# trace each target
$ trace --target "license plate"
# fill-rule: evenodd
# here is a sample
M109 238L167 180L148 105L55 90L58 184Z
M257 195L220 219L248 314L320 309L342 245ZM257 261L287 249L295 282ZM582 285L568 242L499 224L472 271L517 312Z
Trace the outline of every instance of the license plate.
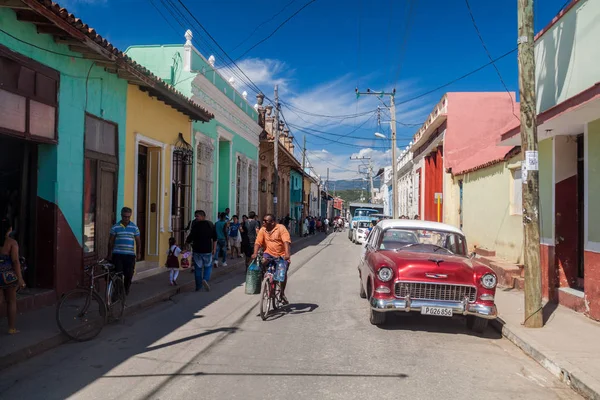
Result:
M447 317L452 317L453 313L451 308L425 306L421 308L421 314L426 315L442 316Z

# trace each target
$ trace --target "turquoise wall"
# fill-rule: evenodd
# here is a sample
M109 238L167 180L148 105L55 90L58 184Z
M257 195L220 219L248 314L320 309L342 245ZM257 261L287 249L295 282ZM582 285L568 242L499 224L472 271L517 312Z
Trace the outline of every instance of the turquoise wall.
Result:
M301 174L294 170L290 170L290 203L298 203L302 202L302 183L303 179Z
M161 78L170 83L187 96L192 97L192 89L191 82L198 73L202 73L210 81L235 104L255 121L257 121L258 116L251 103L247 101L200 56L192 50L192 72L183 71L184 45L171 45L130 46L126 51L127 55L131 57L137 62L143 65ZM195 122L193 126L194 132L199 132L212 139L217 139L217 128L221 127L233 135L231 158L235 159L236 152L242 153L252 160L258 160L258 148L220 122L215 118L207 123ZM225 166L224 155L220 154L217 166L214 170L213 182L218 182L218 191L215 190L214 197L215 211L212 218L216 219L216 211L223 211L225 207L231 206L235 195L235 183L232 188L229 178L229 168L234 168L234 174L230 177L235 181L236 166ZM196 192L192 193L192 203L196 204ZM227 168L227 174L219 173L222 168ZM196 180L196 171L194 167L192 179ZM229 152L225 155L229 160ZM225 192L223 188L228 188Z
M83 232L83 186L84 130L85 112L117 124L119 137L119 164L124 165L127 82L112 74L106 73L102 68L94 67L90 70L91 62L81 58L80 54L71 52L67 46L55 43L51 35L37 34L35 25L17 21L15 13L11 9L0 8L0 25L2 29L21 40L63 55L53 54L16 40L0 32L0 43L9 48L60 72L60 78L58 98L59 103L58 124L58 145L39 145L38 170L38 196L57 205L65 217L77 239L81 244ZM124 192L123 188L124 176L124 168L119 168L118 179L117 208L123 207ZM86 80L89 70L87 101L86 107Z

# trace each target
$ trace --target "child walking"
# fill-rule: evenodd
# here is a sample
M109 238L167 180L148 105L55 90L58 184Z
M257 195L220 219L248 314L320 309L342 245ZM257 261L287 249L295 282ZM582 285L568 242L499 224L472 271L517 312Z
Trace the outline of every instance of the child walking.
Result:
M180 265L179 260L179 256L182 250L176 245L176 241L174 237L169 238L169 248L167 256L166 266L169 270L170 281L170 285L173 286L177 285L177 280L179 273Z

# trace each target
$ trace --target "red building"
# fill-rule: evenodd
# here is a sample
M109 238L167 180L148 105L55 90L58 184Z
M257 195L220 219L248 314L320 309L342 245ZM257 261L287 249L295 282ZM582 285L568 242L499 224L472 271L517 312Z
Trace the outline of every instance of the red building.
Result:
M452 182L452 169L459 167L464 160L472 158L495 141L500 131L515 121L519 112L519 105L514 101L515 93L497 92L474 92L470 93L448 93L444 95L414 137L411 149L413 153L413 169L415 177L415 191L419 217L423 220L445 222L455 224L457 211L453 205L445 204L444 199L449 193Z

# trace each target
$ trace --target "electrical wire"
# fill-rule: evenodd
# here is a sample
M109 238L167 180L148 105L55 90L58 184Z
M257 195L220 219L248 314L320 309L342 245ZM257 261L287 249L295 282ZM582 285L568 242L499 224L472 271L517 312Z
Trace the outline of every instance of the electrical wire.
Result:
M259 28L270 22L278 16L288 7L296 1L292 0L288 3L276 13L273 15L268 19L262 22L254 28L254 30L242 41L230 51L234 51L247 41L257 32Z
M407 45L410 34L410 28L411 30L413 20L412 15L414 9L414 5L417 0L408 0L408 10L406 14L405 31L404 29L403 37L399 51L399 59L398 66L394 81L394 88L396 87L402 68L403 64L404 56L406 52Z
M232 60L233 65L234 64L246 55L255 48L269 39L280 29L287 23L297 15L311 4L317 0L310 0L294 13L280 24L268 35L259 41L248 49L234 60ZM227 64L224 66L220 68L222 68L231 64Z
M466 5L474 28L480 41L482 46L493 66L502 84L506 91L509 96L511 102L512 112L516 119L520 122L520 119L515 112L515 103L516 99L514 99L509 90L498 68L495 63L491 54L487 47L480 31L478 27L470 5L469 0L465 0Z
M19 42L49 53L66 57L69 57L81 59L87 59L83 56L69 54L58 52L38 46L38 45L28 42L13 35L7 32L2 29L0 29L0 33L1 32L15 40Z

